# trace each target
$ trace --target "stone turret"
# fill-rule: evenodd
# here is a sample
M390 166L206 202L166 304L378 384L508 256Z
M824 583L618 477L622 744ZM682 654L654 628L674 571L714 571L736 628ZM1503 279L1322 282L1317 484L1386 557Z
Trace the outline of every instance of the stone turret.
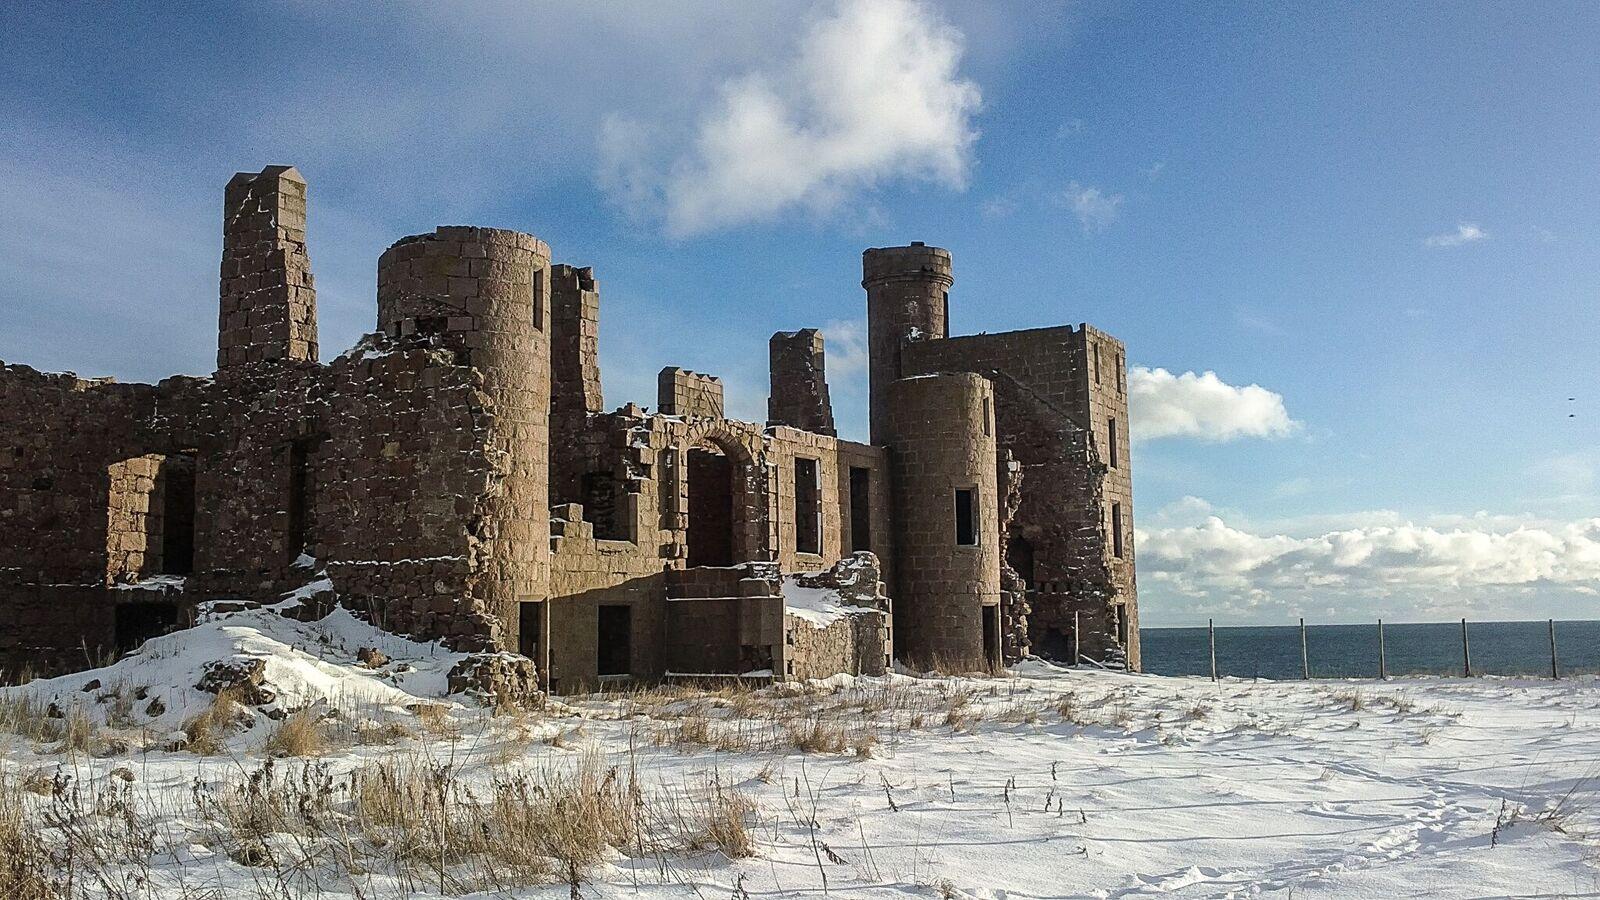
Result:
M897 652L914 665L980 666L998 658L1000 585L999 504L992 384L980 375L958 372L901 379L890 386L886 419L891 457L891 487L895 519L896 589L893 595Z
M399 240L379 258L379 329L396 338L425 338L456 351L460 360L482 372L484 389L493 403L493 431L486 449L500 471L499 481L469 518L469 526L483 551L471 596L502 624L498 646L518 647L519 603L549 596L550 555L548 456L550 396L550 252L545 243L529 235L500 229L453 226Z
M905 374L901 365L901 349L906 342L941 339L948 334L948 296L953 283L951 254L946 250L915 242L905 247L871 248L863 252L863 282L868 298L870 431L873 444L887 443L888 387Z

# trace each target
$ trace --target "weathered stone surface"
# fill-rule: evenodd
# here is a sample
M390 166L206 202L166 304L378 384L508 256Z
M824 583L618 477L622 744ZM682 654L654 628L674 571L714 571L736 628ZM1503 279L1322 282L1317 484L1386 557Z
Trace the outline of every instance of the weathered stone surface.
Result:
M543 700L534 663L525 656L508 653L478 653L469 656L452 668L448 675L448 689L451 694L464 694L475 698L486 705L498 708L533 708Z

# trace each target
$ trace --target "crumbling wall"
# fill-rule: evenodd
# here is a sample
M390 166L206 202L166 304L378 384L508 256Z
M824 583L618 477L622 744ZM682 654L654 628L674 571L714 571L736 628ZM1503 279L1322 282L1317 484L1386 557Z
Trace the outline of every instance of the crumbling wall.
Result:
M893 658L889 597L885 596L879 559L868 551L849 554L825 570L795 576L784 584L786 589L821 590L837 598L844 613L832 622L819 622L812 616L798 614L790 607L785 618L785 661L783 675L793 679L824 678L834 674L881 675L889 671Z
M805 329L795 332L777 332L769 341L770 387L768 425L784 425L804 431L831 436L836 435L825 369L824 338L817 329Z
M1022 469L1021 497L1008 529L1007 549L1027 548L1035 570L1026 576L1029 642L1033 653L1070 661L1076 620L1080 650L1098 660L1126 654L1131 667L1138 668L1137 597L1133 576L1131 472L1128 446L1125 376L1116 366L1125 366L1121 343L1087 326L1064 326L907 344L903 362L908 372L972 371L994 380L998 445L1011 451ZM1114 556L1111 503L1120 504L1124 558ZM1118 467L1109 467L1110 419L1118 422ZM1127 644L1119 644L1116 626L1117 606L1127 615ZM1092 341L1101 343L1100 381L1094 380Z
M225 194L218 360L219 373L267 360L317 361L318 353L315 293L306 244L306 182L294 167L271 166L258 173L238 173L229 181Z
M594 470L581 438L588 430L589 418L604 411L598 355L600 295L592 268L556 264L551 267L551 432L559 438L550 442L550 476L552 503L587 502L581 495L581 478Z

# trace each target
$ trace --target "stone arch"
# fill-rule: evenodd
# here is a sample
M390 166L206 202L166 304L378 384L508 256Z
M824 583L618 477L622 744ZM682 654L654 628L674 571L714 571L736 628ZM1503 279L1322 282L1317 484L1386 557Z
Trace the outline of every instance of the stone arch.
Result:
M687 519L687 566L726 566L764 558L763 523L764 469L760 462L760 448L751 448L749 440L714 422L692 430L686 436L683 449Z

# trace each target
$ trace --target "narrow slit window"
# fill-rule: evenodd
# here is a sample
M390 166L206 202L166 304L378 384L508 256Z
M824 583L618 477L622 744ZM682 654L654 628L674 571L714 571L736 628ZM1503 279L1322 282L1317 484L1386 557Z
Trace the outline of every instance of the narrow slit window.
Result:
M535 270L532 279L532 294L530 307L531 323L534 329L541 332L545 331L545 282L543 270Z
M1100 345L1094 344L1092 349L1093 361L1093 377L1096 384L1102 383L1101 359Z
M982 402L983 431L985 436L990 436L992 433L992 404L991 399L986 397Z
M1115 558L1120 559L1124 557L1122 511L1120 503L1112 503L1112 521L1111 525L1112 533L1113 554Z
M852 466L849 471L850 479L849 499L850 503L850 547L852 551L870 550L872 546L870 497L871 473L869 469Z
M1109 466L1114 469L1118 466L1119 448L1118 421L1112 417L1108 422L1108 444Z
M978 546L978 503L975 489L956 489L955 494L955 537L957 546Z
M821 552L821 522L819 465L818 460L799 457L795 459L794 483L795 512L795 548L798 553L817 554Z

